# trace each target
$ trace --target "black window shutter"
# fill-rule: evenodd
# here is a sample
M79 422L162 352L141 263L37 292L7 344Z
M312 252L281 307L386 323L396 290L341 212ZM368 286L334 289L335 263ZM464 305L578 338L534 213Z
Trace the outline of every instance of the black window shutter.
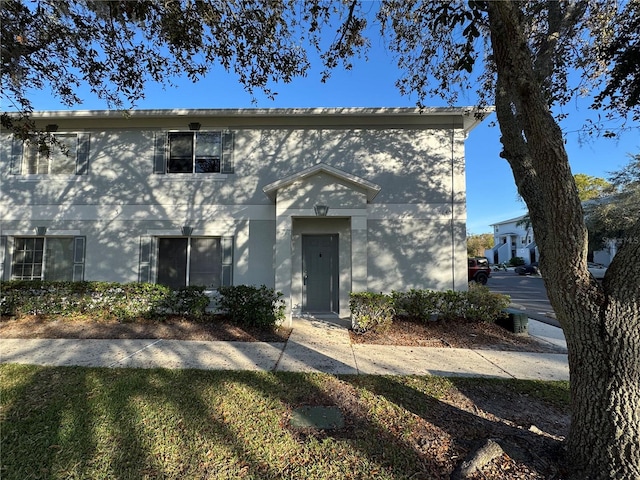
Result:
M84 281L85 250L85 244L86 242L85 237L79 237L74 237L74 254L73 277L73 281Z
M5 236L0 236L0 280L4 280L5 264L6 255L7 241L7 237Z
M89 171L89 164L90 142L90 133L79 133L78 136L78 145L76 167L76 175L88 175Z
M154 149L154 167L153 174L166 174L166 160L165 162L166 140L167 136L166 132L156 132L155 136Z
M229 286L233 284L233 260L234 238L231 236L225 236L221 238L222 262L222 286Z
M231 131L225 131L222 135L222 152L221 173L234 173L233 151L234 149L234 133Z
M151 263L152 241L152 236L140 236L140 248L139 271L139 276L138 281L141 283L146 283L151 282Z
M24 144L22 140L14 137L12 143L11 153L10 160L10 173L13 175L20 175L22 172L22 164L23 158Z

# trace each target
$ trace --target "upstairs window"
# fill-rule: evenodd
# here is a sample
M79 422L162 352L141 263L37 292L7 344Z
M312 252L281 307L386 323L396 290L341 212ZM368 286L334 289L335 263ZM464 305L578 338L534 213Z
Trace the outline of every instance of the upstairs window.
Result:
M208 132L206 133L172 133L168 134L169 146L168 173L221 173L222 136L220 132Z
M54 135L56 142L48 146L48 150L44 148L36 142L31 142L25 150L25 160L22 166L23 170L23 174L62 174L71 175L75 174L76 169L77 149L77 135L73 134Z
M202 132L171 132L167 134L157 134L156 139L156 149L154 161L154 173L165 174L233 173L233 136L231 132L212 131Z
M12 156L11 173L15 175L88 175L89 147L89 134L62 133L53 135L56 142L42 146L37 140L23 142L15 138L12 147Z

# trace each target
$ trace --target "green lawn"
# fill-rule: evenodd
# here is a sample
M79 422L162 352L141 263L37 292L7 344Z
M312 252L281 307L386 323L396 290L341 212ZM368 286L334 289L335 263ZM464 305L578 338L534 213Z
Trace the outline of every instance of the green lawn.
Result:
M475 391L491 396L508 392L551 409L566 410L568 391L567 382L538 382L421 377L335 376L322 374L172 370L141 370L70 367L50 368L9 364L0 366L1 406L1 478L25 480L39 478L118 479L159 478L290 478L294 479L401 478L445 478L468 448L467 441L484 436L496 423L455 405ZM302 431L289 428L290 411L300 405L337 405L346 417L346 427L339 431Z

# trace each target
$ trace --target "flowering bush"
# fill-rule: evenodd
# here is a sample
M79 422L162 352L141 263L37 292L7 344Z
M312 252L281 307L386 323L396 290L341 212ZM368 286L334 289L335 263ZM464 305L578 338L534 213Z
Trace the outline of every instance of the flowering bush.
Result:
M365 292L361 293L350 293L350 307L353 332L364 333L370 330L379 331L383 331L387 329L391 326L395 312L392 298L388 295L380 293Z

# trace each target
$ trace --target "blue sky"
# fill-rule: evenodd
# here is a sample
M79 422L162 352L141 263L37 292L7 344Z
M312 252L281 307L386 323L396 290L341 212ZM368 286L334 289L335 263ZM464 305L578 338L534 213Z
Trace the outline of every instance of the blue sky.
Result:
M256 93L256 103L252 103L252 97L238 84L234 75L228 74L223 70L215 70L203 80L195 84L186 79L175 79L176 87L162 87L155 84L148 85L145 95L136 105L137 109L160 108L234 108L345 107L415 107L417 97L400 96L394 85L399 73L393 58L384 48L383 44L374 41L367 60L354 61L354 69L347 71L337 69L326 83L320 83L320 65L316 66L307 77L296 79L292 83L276 85L273 89L279 93L273 101ZM490 224L521 215L527 210L518 199L512 174L507 162L499 157L500 148L498 127L490 127L490 121L486 121L471 132L466 144L467 174L467 230L473 233L491 232ZM568 120L561 124L566 134L566 146L573 172L603 177L629 163L628 154L640 153L640 137L637 130L626 133L616 140L600 138L583 144L577 131L584 120L590 113L586 101L584 105L574 104ZM32 93L31 97L35 110L55 110L67 109L46 91ZM84 103L74 109L105 109L106 105L87 92L81 92ZM474 103L474 93L470 91L467 99L462 96L458 106L468 106ZM426 102L427 106L443 106L442 101Z

